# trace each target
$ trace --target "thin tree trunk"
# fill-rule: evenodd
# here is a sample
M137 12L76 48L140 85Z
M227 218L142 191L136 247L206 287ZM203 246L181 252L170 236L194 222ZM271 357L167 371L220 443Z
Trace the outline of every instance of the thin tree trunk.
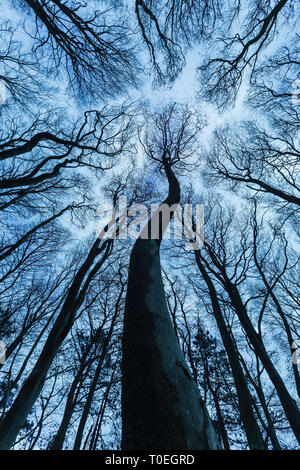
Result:
M37 337L25 358L19 371L17 375L12 382L8 384L7 389L5 393L5 397L2 398L0 402L0 406L3 406L3 413L5 410L7 401L9 397L10 392L15 388L19 381L32 355L39 343L46 330L50 323L52 319L52 315L51 315Z
M257 384L251 375L245 362L242 356L240 356L240 359L245 371L245 372L255 389L263 410L267 421L267 431L273 446L274 450L279 450L281 449L272 419L270 415L268 405L267 405L261 382L259 374L258 373L257 380Z
M281 377L270 358L259 335L255 330L248 316L247 311L243 303L237 288L229 280L226 275L225 282L225 287L230 297L233 306L255 352L259 358L262 364L265 368L276 390L288 420L295 435L300 444L300 414L295 401L289 393Z
M123 284L117 300L114 313L110 326L109 330L105 338L99 360L95 371L93 380L89 389L88 395L86 400L79 424L76 435L73 450L79 450L80 448L83 436L84 430L93 400L96 388L106 355L107 351L113 332L115 324L119 311L119 307L124 288Z
M294 340L292 334L289 324L279 302L267 280L266 276L265 276L261 267L257 259L256 251L255 249L254 256L255 262L262 279L266 287L269 294L273 301L277 311L281 318L283 323L284 328L290 348L291 354L292 357L293 351L293 344ZM300 378L299 373L298 366L296 362L292 362L293 373L297 391L298 396L300 399Z
M83 367L79 369L79 370L75 376L68 394L63 416L60 426L54 438L50 444L49 447L50 450L62 450L65 438L76 403L76 400L74 399L77 386L80 381L83 369Z
M226 450L230 450L229 439L228 441L228 436L220 405L217 394L212 392L213 398L215 405L217 415L219 431L220 431L220 435L222 439L224 448Z
M93 431L89 447L89 450L96 450L98 441L99 439L103 421L105 411L108 401L109 394L114 380L114 377L118 363L116 362L112 372L109 383L108 383L99 409L98 414L97 420L94 428ZM85 449L87 444L87 440L86 440L84 448Z

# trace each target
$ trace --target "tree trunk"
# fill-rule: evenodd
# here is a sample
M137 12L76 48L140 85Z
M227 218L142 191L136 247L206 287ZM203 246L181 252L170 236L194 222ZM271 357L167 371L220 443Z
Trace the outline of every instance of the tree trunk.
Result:
M269 436L273 446L274 450L280 450L281 448L277 437L276 432L269 410L265 397L262 386L259 374L258 373L257 380L257 384L251 375L245 361L241 356L241 361L243 365L246 374L255 389L263 410L267 421L267 428L266 430Z
M293 351L293 345L294 341L292 333L288 322L285 314L281 307L281 306L276 296L267 280L267 279L257 259L256 253L255 251L254 256L256 265L264 283L274 303L278 313L281 317L286 334L289 344L292 357ZM298 397L300 399L300 378L297 363L292 362L292 366Z
M109 344L112 336L115 324L119 311L119 307L121 299L123 292L123 285L117 300L114 314L110 325L109 330L104 340L101 353L98 361L93 380L90 386L87 398L84 407L80 420L76 435L73 449L78 450L80 449L85 427L90 410L93 400L96 389L106 355Z
M217 394L212 392L213 398L215 405L218 422L219 432L222 439L223 445L225 450L230 450L229 439L228 441L228 436L222 412Z
M144 239L138 238L132 250L124 318L122 372L122 448L126 450L141 449L164 449L168 450L185 449L217 449L219 446L216 434L195 382L189 371L176 337L169 314L162 281L159 249L161 240ZM170 206L179 202L180 198L179 184L169 164L163 162L169 182L169 194L164 203Z
M54 438L50 444L49 447L50 450L62 450L65 438L76 403L75 396L76 389L79 382L80 382L83 370L82 366L77 373L73 381L70 389L68 394L63 417L59 428Z
M91 438L89 446L89 450L95 450L97 449L97 445L100 435L104 418L104 416L111 388L113 384L115 374L118 364L118 362L116 361L111 375L110 380L106 387L98 413L96 424L95 424ZM83 449L85 450L88 442L88 439L86 439L85 444Z

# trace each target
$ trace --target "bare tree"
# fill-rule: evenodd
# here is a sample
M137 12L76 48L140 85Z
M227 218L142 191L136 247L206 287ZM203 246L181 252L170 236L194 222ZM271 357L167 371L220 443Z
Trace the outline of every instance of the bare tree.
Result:
M179 346L169 315L161 275L159 250L162 238L150 239L144 236L148 233L148 226L135 242L130 258L129 275L125 308L123 337L122 378L122 449L216 449L219 445L211 422L196 385L189 371ZM169 187L168 195L163 204L173 211L172 206L178 204L180 199L180 187L173 170L178 163L182 168L184 159L191 150L193 138L197 132L191 126L190 120L172 105L160 114L154 115L154 126L151 132L156 138L152 143L147 137L145 144L147 153L167 176ZM165 230L165 222L162 222L162 234ZM154 217L151 217L149 225L154 224Z
M49 66L52 73L57 76L63 70L67 73L69 85L81 100L87 100L88 96L95 97L103 94L112 96L124 91L124 84L133 85L137 83L136 77L138 70L137 62L134 51L134 46L131 40L132 33L126 20L125 12L120 9L116 10L104 4L101 9L97 9L81 2L62 2L58 0L20 0L20 3L27 12L34 15L35 21L35 32L32 32L34 52L38 53L45 50L50 59Z
M1 448L11 448L19 431L24 424L27 416L39 395L45 378L49 368L56 355L59 348L71 329L75 320L77 311L83 303L85 294L90 283L93 278L101 268L111 253L113 244L113 240L108 239L103 241L99 238L97 238L74 278L71 286L68 291L63 305L49 334L42 351L34 367L24 383L10 409L1 423Z
M214 142L208 156L208 162L207 175L216 180L221 180L228 184L231 189L242 187L241 194L245 194L245 189L251 190L252 194L258 192L268 197L284 216L284 220L290 216L295 217L300 204L298 174L299 156L299 151L296 138L291 134L271 133L263 129L255 123L249 121L232 128L225 127L217 130L214 135Z
M287 418L296 437L299 441L299 411L295 401L288 390L281 376L266 349L263 339L261 328L261 319L266 307L266 299L269 295L269 291L265 294L267 297L263 296L264 300L260 307L260 315L258 318L259 332L257 332L248 313L249 309L249 302L261 296L244 295L243 284L249 273L249 266L251 266L251 256L248 255L251 248L251 242L247 236L247 231L248 221L244 222L244 226L239 229L240 236L238 246L236 238L228 253L226 249L226 245L231 238L232 216L229 212L227 218L223 210L222 217L214 222L212 230L211 239L206 241L205 245L205 267L216 279L220 284L226 293L233 309L252 347L262 364L265 368L276 390Z
M156 0L135 0L135 9L136 17L143 41L147 47L155 74L155 81L160 84L173 82L182 70L185 64L185 52L192 47L194 42L202 37L209 37L217 21L221 16L221 8L218 0L207 0L199 2L192 0L184 1L180 0L160 2ZM163 61L159 59L161 53L163 57Z
M222 107L227 106L233 103L236 97L242 83L243 77L246 73L253 74L256 68L263 49L274 39L279 21L288 20L293 14L293 1L284 0L280 0L273 5L269 1L259 0L249 6L249 10L246 6L246 13L243 11L239 2L234 9L230 4L227 13L227 21L225 22L223 34L216 39L213 37L213 43L220 50L219 57L210 58L202 65L199 68L202 78L203 87L200 93L203 98L215 102ZM238 21L240 13L241 16L242 28ZM235 25L239 32L235 33Z

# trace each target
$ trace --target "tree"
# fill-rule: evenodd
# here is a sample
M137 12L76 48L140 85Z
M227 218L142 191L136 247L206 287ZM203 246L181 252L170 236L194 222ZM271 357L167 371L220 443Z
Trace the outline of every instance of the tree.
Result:
M243 76L247 73L251 76L255 71L263 50L274 38L279 21L283 19L283 14L286 20L293 16L293 1L284 0L280 0L273 5L268 1L262 0L258 0L253 7L251 4L243 10L240 5L233 2L226 11L227 20L224 25L224 31L222 36L212 40L214 46L221 49L218 57L209 58L199 68L200 75L202 75L204 86L200 93L202 98L216 103L221 107L229 106L234 103L243 80ZM238 22L239 14L241 14L242 29ZM234 26L239 27L238 33L235 33Z
M277 392L284 410L287 418L296 437L299 441L299 411L295 402L284 383L283 379L277 370L268 353L263 342L261 330L257 333L248 314L248 304L251 297L245 299L245 294L240 291L240 286L246 278L246 275L251 258L247 254L250 245L246 235L248 221L240 231L240 238L239 243L236 248L232 247L229 253L226 252L226 240L231 240L231 233L232 217L228 214L227 219L223 211L222 217L213 223L212 235L214 243L206 241L205 248L208 258L205 257L205 265L208 271L212 273L225 291L230 301L232 308L240 322L251 345L257 356L266 370ZM265 308L265 302L263 302L261 308L261 316Z
M215 432L196 385L189 371L179 346L168 312L161 275L159 249L161 242L161 235L156 239L147 239L148 226L136 240L131 255L124 318L122 372L122 449L217 449L218 444ZM156 138L148 148L148 153L165 173L169 184L168 196L162 204L170 208L180 202L180 187L173 170L175 163L183 165L185 157L191 150L191 145L195 132L192 128L187 115L180 116L180 112L173 106L153 118L158 125L152 131ZM148 225L155 224L153 215ZM164 234L165 228L163 221L161 229Z
M117 12L111 8L94 9L80 2L62 2L58 0L41 1L37 0L22 0L21 4L27 12L34 15L36 31L32 34L34 41L34 51L38 52L45 49L49 60L50 70L56 77L63 68L67 73L69 84L77 96L86 101L88 96L115 95L124 91L124 83L133 86L136 82L136 76L138 69L131 39L131 33L123 13L119 8Z
M299 368L299 284L297 247L299 200L298 168L299 90L298 76L299 54L295 0L258 0L251 2L208 0L137 1L17 0L4 3L0 17L0 342L1 351L0 366L0 448L31 449L211 449L296 449L300 426L296 397L300 395ZM201 90L191 89L195 100L165 106L167 94L177 94L192 66L196 65ZM193 211L181 210L180 199L193 206L199 201L204 204L205 231L193 222ZM153 110L153 96L148 86L160 87L161 108ZM111 219L97 229L98 220L110 204ZM186 240L169 242L169 234L177 239L180 229ZM199 53L199 62L192 64L189 59ZM123 239L127 229L134 242Z
M239 359L238 351L233 341L231 333L228 328L224 319L214 284L209 275L203 261L199 249L195 253L196 262L199 269L208 288L213 310L213 313L217 323L228 358L234 379L239 402L239 409L247 437L250 449L264 450L264 445L261 433L254 413L251 394L250 394L244 374Z
M290 32L291 38L288 43L284 42L275 53L266 57L260 64L253 75L253 82L249 93L248 102L251 108L258 108L262 110L267 111L271 122L284 135L286 131L288 136L299 131L299 75L298 71L299 63L299 45L298 47L299 34Z
M172 83L178 76L182 70L185 64L185 55L186 51L192 48L194 41L204 37L209 37L216 23L221 17L221 8L218 0L207 0L200 2L192 0L184 1L180 0L160 2L153 0L135 0L135 12L138 26L140 30L142 39L148 50L150 58L155 74L155 81L159 84ZM160 59L160 53L164 59L164 65Z
M297 144L297 138L287 133L271 133L252 121L248 121L231 128L227 126L216 130L214 134L214 142L208 154L208 165L206 174L209 181L222 181L232 189L240 189L239 193L245 195L253 195L258 193L265 198L267 204L272 202L280 217L283 225L288 218L297 231L296 219L300 203L298 178L297 177L299 161L299 150Z
M102 241L101 238L97 238L75 276L66 296L64 303L49 334L42 351L32 371L27 378L13 404L0 425L2 437L0 443L1 448L10 448L13 444L16 437L21 427L23 426L27 416L39 395L45 378L49 368L59 348L71 329L75 320L76 313L82 304L84 299L85 294L90 282L105 262L111 253L113 241L109 239Z
M100 294L95 281L94 293L89 292L87 310L88 315L86 321L81 320L82 327L75 334L73 347L79 352L74 367L73 379L68 390L63 416L59 427L55 435L49 444L49 448L55 450L62 449L65 442L67 433L70 427L72 417L76 414L80 417L73 448L80 448L84 435L84 430L87 426L88 419L99 383L105 382L105 377L110 374L111 364L110 356L115 357L112 344L119 335L118 326L121 322L122 307L125 284L122 272L123 267L120 263L117 271L113 265L99 280L103 284ZM100 422L94 432L99 435ZM94 314L95 305L97 306L98 312ZM96 434L91 441L97 440ZM72 355L72 347L68 353ZM82 409L78 408L82 401ZM114 297L118 295L116 303ZM106 389L104 396L108 395ZM87 392L83 392L87 386ZM103 413L101 420L103 422Z
M202 324L204 319L202 302L206 296L204 292L199 293L199 287L194 274L172 276L164 271L164 281L167 297L168 306L172 319L175 332L182 349L185 358L192 371L192 375L203 395L203 401L208 408L220 441L226 450L230 450L230 443L236 444L235 439L236 429L239 424L240 418L237 398L233 388L233 382L231 370L226 357L226 352L218 347L216 339L211 336L208 330L203 329ZM194 304L193 289L199 297L199 303ZM174 250L178 254L178 248Z

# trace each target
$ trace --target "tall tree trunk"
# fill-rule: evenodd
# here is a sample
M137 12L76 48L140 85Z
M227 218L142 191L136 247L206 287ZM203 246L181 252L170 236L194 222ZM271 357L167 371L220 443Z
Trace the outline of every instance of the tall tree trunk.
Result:
M50 323L52 319L52 316L50 316L46 323L40 332L29 351L28 352L24 361L23 362L21 367L15 378L9 383L8 383L5 395L1 400L0 402L0 406L3 406L3 415L4 413L6 408L6 404L9 397L10 392L16 387L33 353L37 347L43 335Z
M294 340L290 327L285 314L272 288L268 282L266 277L257 259L256 248L254 252L254 257L256 265L263 281L271 298L273 301L277 311L281 318L283 323L284 328L287 338L292 356L293 352L293 348ZM300 399L300 378L299 373L298 366L296 362L292 362L293 373L297 391L298 396Z
M96 388L102 368L103 364L105 358L106 350L103 349L99 358L92 382L90 385L87 397L79 423L76 434L74 443L73 450L80 450L82 440L85 427L87 420L91 407Z
M49 444L48 448L51 450L62 450L66 434L77 402L79 394L86 376L91 368L94 362L94 356L89 356L92 351L94 347L94 341L96 344L96 349L99 339L101 330L99 329L97 334L93 338L90 342L88 346L83 353L79 367L72 382L71 386L68 393L63 416L61 423L57 432L55 436Z
M218 422L219 432L222 439L223 445L225 450L230 450L229 439L228 441L228 436L222 412L217 394L218 393L213 393L211 389L211 391L213 396L213 398L215 405Z
M114 380L115 373L119 362L116 361L113 369L111 375L110 379L106 387L99 409L96 423L94 427L89 446L89 450L96 450L102 427L105 412L111 388L113 384ZM84 450L87 447L88 439L85 440Z
M176 337L169 314L161 275L160 256L160 240L144 239L140 237L136 241L130 258L129 276L124 318L122 372L122 448L127 450L138 449L217 449L219 446L216 434L195 382L189 371ZM180 202L179 184L169 164L164 160L164 166L169 182L169 193L165 202L169 207Z
M50 444L49 447L50 450L62 450L66 435L70 422L76 403L75 394L78 384L80 383L84 367L82 366L78 371L73 380L72 384L68 394L63 416L61 423L57 432L54 438Z
M216 290L214 285L201 260L200 251L195 251L196 262L199 269L208 288L210 296L214 314L230 364L234 380L239 402L239 409L250 449L253 450L257 449L262 450L264 449L264 442L253 410L251 397L239 359L239 355L223 317Z

